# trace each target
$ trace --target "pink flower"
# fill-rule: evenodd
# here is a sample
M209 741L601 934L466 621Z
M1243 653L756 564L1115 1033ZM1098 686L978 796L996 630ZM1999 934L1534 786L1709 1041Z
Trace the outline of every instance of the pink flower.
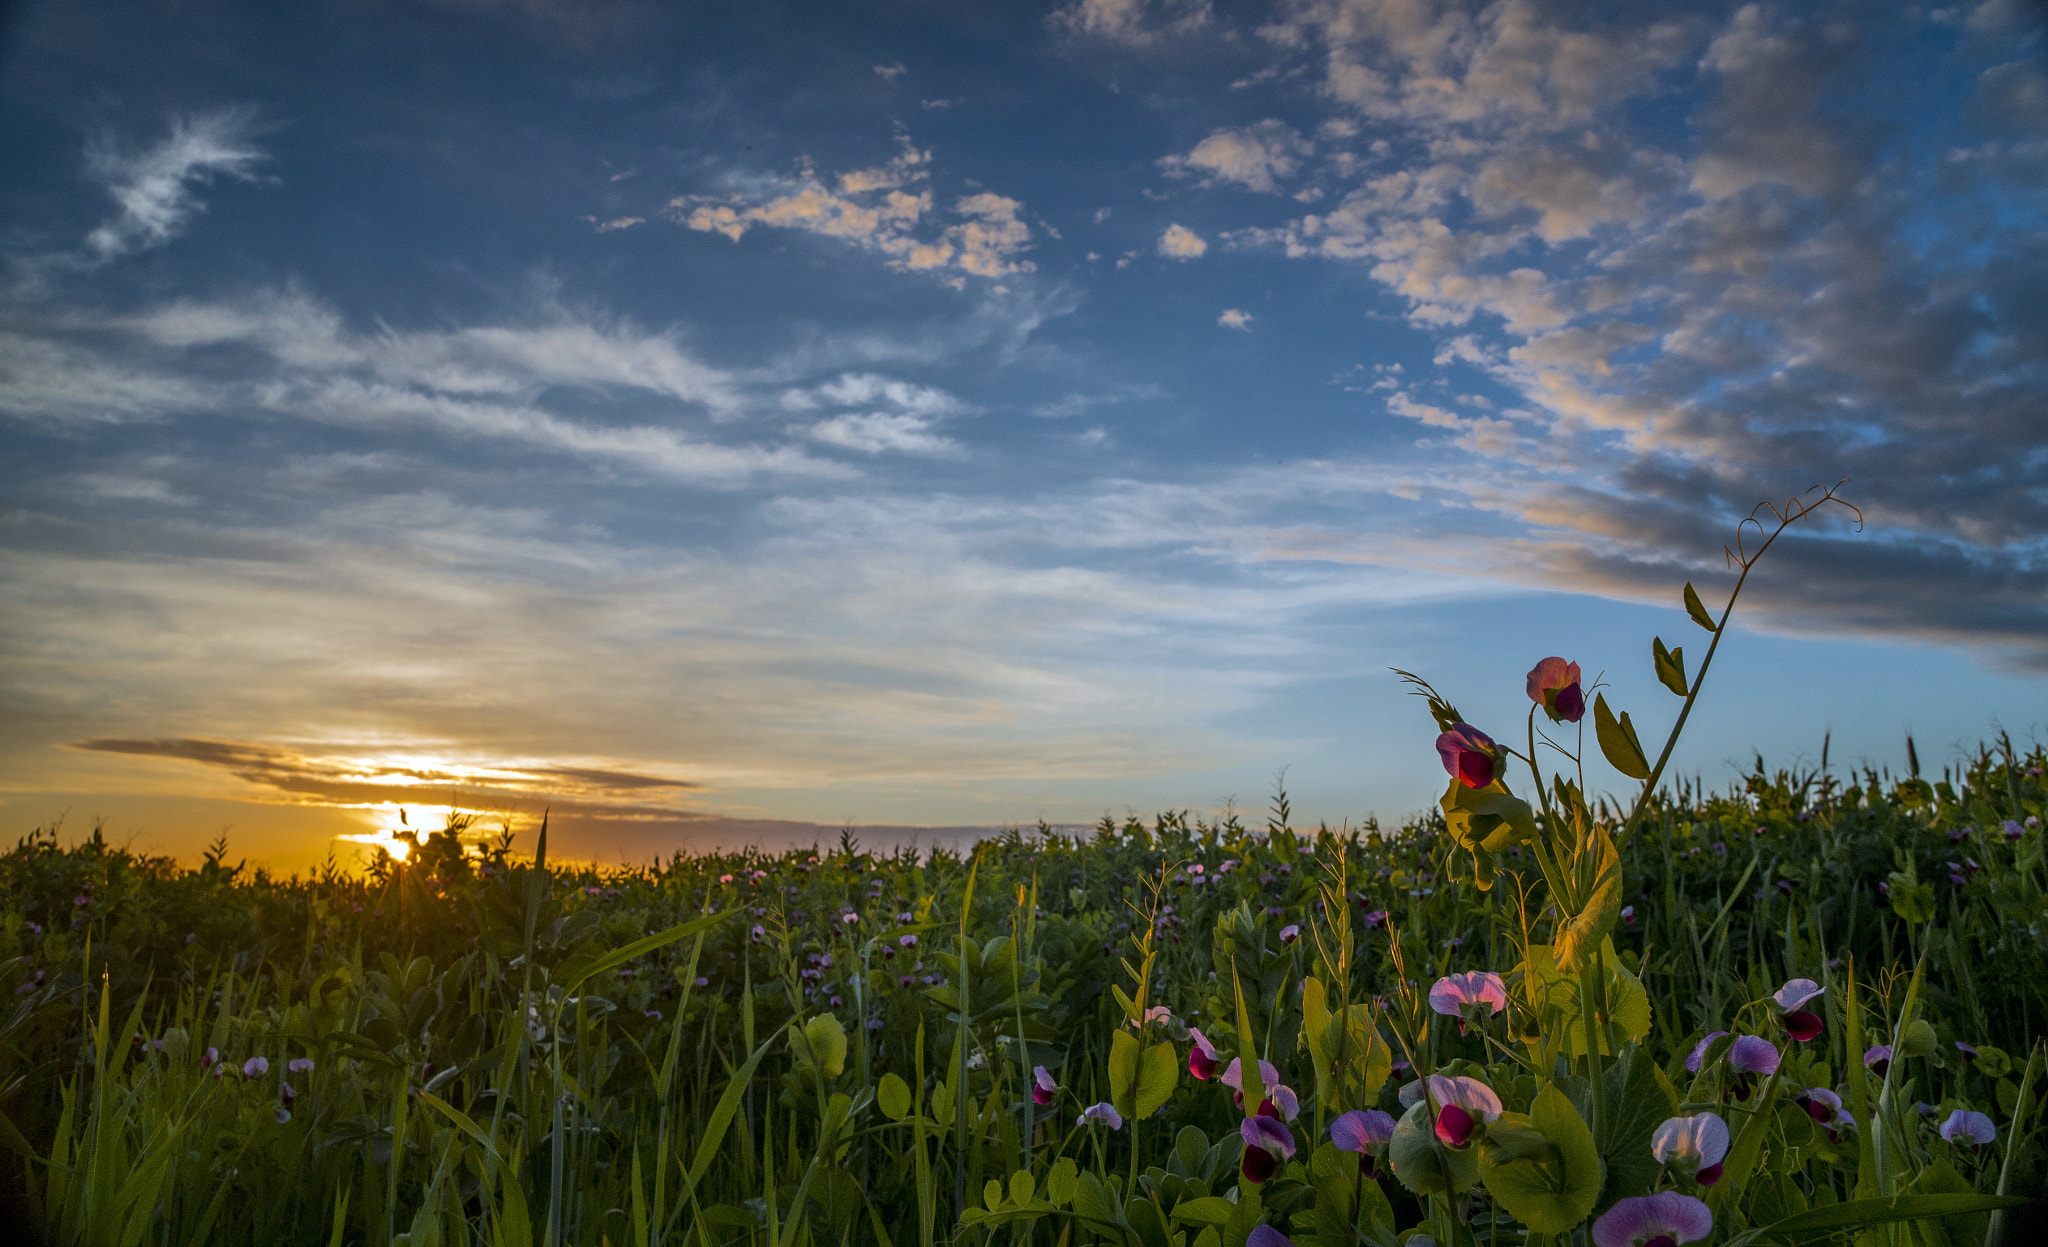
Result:
M1477 728L1465 723L1459 723L1437 737L1436 748L1447 773L1474 789L1484 788L1492 782L1496 773L1497 748L1492 740Z
M1058 1089L1057 1083L1043 1066L1036 1066L1033 1071L1033 1079L1032 1096L1035 1103L1041 1106L1052 1104Z
M914 934L905 934L899 937L899 945L904 948L911 948L916 946L918 942L918 937Z
M1501 1101L1490 1087L1474 1078L1431 1075L1426 1080L1427 1092L1438 1107L1435 1130L1438 1139L1448 1147L1461 1148L1467 1145L1484 1125L1497 1119L1503 1111Z
M1840 1097L1829 1089L1816 1087L1803 1090L1795 1098L1795 1103L1807 1112L1816 1123L1826 1128L1831 1142L1839 1142L1838 1129L1854 1128L1854 1118L1843 1108Z
M1578 722L1584 714L1585 704L1581 687L1581 672L1578 664L1554 656L1543 659L1528 673L1526 691L1531 700L1542 706L1552 722Z
M1701 1186L1712 1186L1721 1175L1723 1160L1728 1150L1731 1135L1726 1124L1717 1114L1703 1113L1694 1116L1669 1118L1653 1133L1651 1144L1652 1153L1660 1163L1689 1176Z
M1801 1007L1819 996L1826 990L1812 981L1804 978L1787 981L1772 997L1781 1014L1781 1020L1788 1034L1796 1041L1805 1042L1817 1037L1824 1029L1822 1019L1816 1014Z
M1704 1239L1713 1232L1713 1216L1706 1204L1698 1199L1671 1190L1644 1197L1621 1199L1594 1223L1591 1236L1596 1247L1671 1247Z
M1354 1110L1342 1115L1330 1124L1331 1141L1341 1150L1359 1154L1361 1172L1369 1177L1375 1174L1375 1159L1384 1155L1396 1127L1395 1119L1388 1113L1376 1109L1364 1111Z
M1507 1005L1504 982L1497 973L1476 971L1442 977L1434 984L1429 993L1429 1003L1433 1011L1441 1015L1460 1018L1461 1035L1469 1022L1483 1023L1487 1018L1504 1010Z
M1956 1109L1938 1129L1942 1138L1951 1143L1965 1143L1975 1146L1994 1142L1997 1136L1995 1124L1990 1117L1982 1113Z
M1363 914L1362 919L1368 929L1375 929L1381 926L1389 916L1389 910L1377 910Z
M1199 1081L1205 1081L1215 1075L1221 1056L1199 1029L1191 1028L1190 1035L1193 1043L1188 1060L1188 1068L1191 1075Z
M1244 1120L1239 1129L1245 1146L1240 1172L1253 1183L1262 1183L1271 1177L1280 1165L1294 1156L1297 1143L1288 1127L1276 1118L1261 1114Z

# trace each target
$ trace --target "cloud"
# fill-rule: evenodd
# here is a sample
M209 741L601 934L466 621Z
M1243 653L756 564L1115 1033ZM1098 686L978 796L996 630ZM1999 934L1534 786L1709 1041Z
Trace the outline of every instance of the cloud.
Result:
M919 454L950 454L961 449L957 442L931 432L932 422L920 417L899 413L861 413L832 417L811 425L808 431L812 437L831 444L872 454L890 450Z
M934 207L928 182L930 153L907 146L887 164L838 174L835 188L815 176L806 176L757 202L749 195L679 197L669 204L674 219L694 230L721 233L737 242L755 225L814 233L884 254L890 267L903 271L940 271L955 269L986 279L1035 270L1035 264L1020 257L1031 245L1031 230L1020 218L1021 202L987 191L957 198L950 211L956 220L935 230L922 226Z
M1056 10L1046 19L1053 29L1072 35L1099 38L1130 47L1144 47L1162 39L1190 34L1208 26L1212 16L1210 0L1077 0L1071 5Z
M1279 120L1269 119L1248 126L1215 130L1184 156L1167 156L1159 162L1171 175L1184 176L1191 171L1205 171L1213 176L1203 182L1207 186L1217 180L1233 182L1260 193L1277 193L1279 180L1291 177L1300 165L1300 158L1312 153L1315 147L1292 128Z
M1208 243L1193 231L1176 223L1169 226L1158 241L1158 250L1161 255L1183 260L1198 258L1208 250Z
M1234 329L1249 331L1250 324L1254 318L1251 314L1235 308L1229 308L1219 315L1217 323L1221 326Z
M221 176L248 181L266 154L253 143L257 117L253 108L242 106L172 117L167 138L139 151L126 151L110 138L98 139L87 151L87 170L119 205L118 215L89 233L85 244L98 259L106 260L168 242L204 207L195 190Z
M901 61L887 64L878 64L872 67L875 74L887 80L891 80L902 75L908 71Z

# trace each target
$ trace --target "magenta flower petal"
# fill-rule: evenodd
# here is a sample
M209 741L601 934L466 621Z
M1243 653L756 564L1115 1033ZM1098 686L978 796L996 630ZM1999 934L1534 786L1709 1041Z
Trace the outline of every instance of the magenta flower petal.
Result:
M1797 1042L1807 1042L1819 1036L1824 1030L1823 1021L1818 1015L1806 1010L1794 1010L1784 1015L1782 1021L1788 1035Z
M1332 1141L1339 1149L1364 1154L1378 1155L1383 1152L1391 1138L1396 1125L1395 1119L1388 1113L1376 1109L1364 1111L1356 1110L1345 1113L1333 1122L1330 1128Z
M1863 1056L1865 1067L1880 1078L1885 1077L1894 1056L1890 1045L1876 1045L1867 1049Z
M1442 1015L1456 1017L1464 1013L1466 1006L1490 1006L1490 1014L1498 1014L1506 1008L1506 994L1503 981L1498 974L1488 971L1477 971L1441 977L1429 991L1429 1004L1433 1011Z
M1585 711L1585 702L1582 689L1577 681L1558 691L1553 700L1553 708L1558 719L1565 722L1576 723L1582 719Z
M1584 703L1579 665L1554 656L1543 659L1528 673L1526 691L1530 699L1542 707L1553 721L1577 722L1583 715Z
M1446 772L1472 788L1482 788L1491 783L1495 772L1495 744L1487 735L1469 724L1459 723L1437 737L1436 746Z
M1434 1130L1437 1138L1447 1146L1460 1149L1469 1142L1478 1125L1474 1116L1463 1108L1455 1104L1447 1104L1440 1109L1435 1122Z
M1033 1080L1032 1095L1035 1103L1042 1106L1052 1104L1059 1086L1044 1066L1036 1066L1033 1071Z
M1489 1123L1498 1119L1504 1108L1496 1093L1484 1083L1470 1077L1448 1077L1431 1074L1426 1081L1427 1091L1438 1106L1456 1105L1477 1119Z

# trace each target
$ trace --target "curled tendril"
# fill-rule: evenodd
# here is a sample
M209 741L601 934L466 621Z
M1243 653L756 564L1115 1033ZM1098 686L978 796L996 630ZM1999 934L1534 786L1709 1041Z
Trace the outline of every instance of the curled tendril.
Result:
M1864 519L1859 508L1837 495L1836 491L1849 482L1847 477L1824 489L1818 484L1805 492L1808 496L1819 490L1820 496L1809 500L1805 495L1792 498L1782 507L1767 501L1761 503L1738 524L1735 546L1723 548L1728 564L1741 567L1745 571L1751 568L1769 546L1786 528L1830 503L1844 507L1855 516L1856 530L1862 531ZM1747 550L1745 540L1746 527L1754 525L1761 537L1766 529L1758 516L1758 512L1767 512L1779 523L1753 554Z

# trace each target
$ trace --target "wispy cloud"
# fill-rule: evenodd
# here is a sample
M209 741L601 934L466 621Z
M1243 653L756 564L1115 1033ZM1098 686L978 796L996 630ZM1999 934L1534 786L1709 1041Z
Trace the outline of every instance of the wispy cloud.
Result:
M87 169L117 203L119 214L90 232L85 242L92 253L103 260L168 242L203 208L196 189L221 176L249 181L266 154L255 144L256 110L241 106L172 117L167 138L139 150L127 150L110 137L101 137L87 152Z
M1098 38L1131 47L1144 47L1163 39L1190 34L1208 26L1213 15L1210 0L1077 0L1073 4L1055 10L1046 20L1054 29L1076 36Z

